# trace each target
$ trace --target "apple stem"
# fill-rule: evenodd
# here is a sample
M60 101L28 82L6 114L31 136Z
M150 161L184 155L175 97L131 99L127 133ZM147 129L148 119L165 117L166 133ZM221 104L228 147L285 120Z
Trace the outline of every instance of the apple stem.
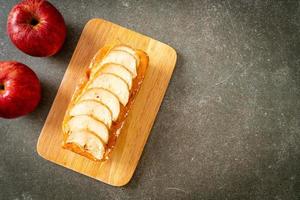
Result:
M36 19L34 18L32 18L30 22L30 25L35 26L40 22Z
M4 84L0 84L0 90L4 90L5 88Z

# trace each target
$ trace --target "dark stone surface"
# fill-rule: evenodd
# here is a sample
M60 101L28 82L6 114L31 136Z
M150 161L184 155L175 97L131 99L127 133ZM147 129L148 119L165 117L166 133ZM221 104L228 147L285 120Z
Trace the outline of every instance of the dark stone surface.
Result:
M209 0L203 1L150 1L132 0L116 1L52 0L51 2L62 12L68 26L68 37L65 45L60 53L50 58L35 58L23 54L12 45L6 35L6 16L17 0L1 0L0 5L0 60L17 60L28 65L38 74L43 86L43 99L38 109L28 116L13 120L0 120L0 199L116 199L256 199L295 200L300 198L300 47L300 1L213 1ZM39 134L84 25L90 19L96 17L103 18L150 36L174 47L178 53L178 62L164 100L134 177L128 185L122 188L115 188L48 162L37 155L36 145Z

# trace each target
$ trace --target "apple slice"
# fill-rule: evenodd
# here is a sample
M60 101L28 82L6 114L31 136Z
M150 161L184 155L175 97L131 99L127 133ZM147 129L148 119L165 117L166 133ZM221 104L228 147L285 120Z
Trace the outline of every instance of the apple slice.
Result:
M132 76L130 72L124 67L121 65L112 63L108 63L104 65L103 66L100 70L100 71L104 73L108 73L116 75L123 79L127 84L129 89L130 90L132 86Z
M140 59L138 55L135 50L128 46L124 45L119 45L121 46L117 46L112 49L115 50L124 51L129 53L134 56L137 62L137 66L139 65Z
M84 100L74 105L74 106L70 111L70 116L88 115L92 116L98 120L102 122L109 127L111 126L112 120L112 116L111 112L106 106L99 102L92 100Z
M100 160L103 158L105 151L104 145L103 144L100 140L99 138L98 138L90 132L86 130L79 130L81 131L77 131L71 132L71 133L68 137L65 143L68 144L74 144L78 146L85 151L89 152L93 156L97 159Z
M100 122L89 116L85 115L80 115L82 116L76 116L70 119L72 120L68 121L67 126L68 127L70 132L82 130L88 130L92 132L100 138L105 144L108 142L109 134L108 130L104 123Z
M109 63L113 63L122 65L132 73L133 77L136 77L137 75L137 61L134 56L127 52L125 51L113 50L108 53L108 55L104 58L103 58L102 62L95 68L95 72L97 72L104 64Z
M101 74L97 77L96 77L88 87L89 88L103 88L108 90L118 97L119 101L125 106L127 103L129 99L129 90L127 85L126 82L117 76L112 74Z
M120 110L120 104L118 98L110 92L109 91L102 88L93 88L88 90L87 90L80 99L80 101L83 100L94 100L102 103L107 106L110 110L112 114L112 120L115 121L117 120Z

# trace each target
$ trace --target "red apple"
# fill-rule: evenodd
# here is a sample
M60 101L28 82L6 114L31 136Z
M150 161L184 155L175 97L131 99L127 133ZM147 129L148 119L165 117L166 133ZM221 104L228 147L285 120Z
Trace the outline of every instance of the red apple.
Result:
M41 96L41 88L39 80L35 73L28 67L24 64L13 61L0 61L0 117L7 118L15 118L24 115L33 111L37 106L40 100Z
M66 36L66 26L64 20L62 16L59 12L52 4L47 1L43 0L24 0L19 3L13 7L9 14L7 24L7 31L10 38L14 45L22 51L32 56L43 57L49 56L53 55L59 51L63 44L65 40Z

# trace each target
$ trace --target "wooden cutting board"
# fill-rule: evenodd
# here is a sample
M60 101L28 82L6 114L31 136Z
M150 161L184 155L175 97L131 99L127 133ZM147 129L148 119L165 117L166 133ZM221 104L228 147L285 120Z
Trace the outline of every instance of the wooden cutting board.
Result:
M111 185L118 186L122 186L129 182L135 170L150 132L161 103L171 77L176 61L176 53L174 49L167 45L158 41L115 24L101 19L92 19L85 26L73 55L60 86L57 94L40 135L37 146L37 150L40 156L55 163ZM95 162L62 148L62 131L61 126L65 112L76 86L84 75L87 68L96 52L105 45L112 43L117 40L133 47L145 51L149 56L149 64L144 81L126 120L114 149L109 160L104 162Z

